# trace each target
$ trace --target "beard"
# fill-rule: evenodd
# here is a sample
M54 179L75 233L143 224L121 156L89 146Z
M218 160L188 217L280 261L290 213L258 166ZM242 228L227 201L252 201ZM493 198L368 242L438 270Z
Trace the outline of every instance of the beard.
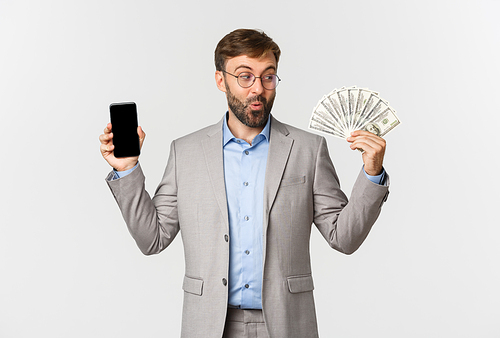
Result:
M226 90L228 105L232 113L237 117L240 122L249 127L255 128L264 126L267 122L274 102L275 92L269 100L259 95L257 95L246 99L244 102L235 97L230 90L228 86L226 86ZM251 109L251 104L255 102L263 103L260 109L256 110Z

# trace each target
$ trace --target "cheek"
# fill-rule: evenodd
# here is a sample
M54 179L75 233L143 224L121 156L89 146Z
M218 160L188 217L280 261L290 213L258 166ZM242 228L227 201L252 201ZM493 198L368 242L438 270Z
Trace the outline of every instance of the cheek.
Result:
M266 98L268 102L268 103L272 103L274 101L276 94L276 92L271 92L273 93L269 93L271 94L266 97Z
M246 92L242 92L241 90L232 91L235 98L237 98L240 102L245 103L251 95L250 94Z

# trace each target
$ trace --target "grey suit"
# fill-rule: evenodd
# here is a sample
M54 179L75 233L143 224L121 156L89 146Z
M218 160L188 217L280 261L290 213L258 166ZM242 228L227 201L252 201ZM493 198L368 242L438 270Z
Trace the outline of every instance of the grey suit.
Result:
M381 207L388 194L388 187L372 183L360 172L349 201L341 190L324 138L281 123L271 116L270 141L265 181L263 230L264 260L262 299L264 316L270 337L318 337L314 302L309 249L311 224L315 224L330 246L346 254L354 252L363 242L380 212ZM144 254L159 253L168 246L180 229L185 253L184 301L182 327L182 337L221 337L226 317L228 294L229 230L223 166L222 121L172 142L169 159L163 178L152 200L144 188L144 176L140 167L124 178L108 182L133 237Z

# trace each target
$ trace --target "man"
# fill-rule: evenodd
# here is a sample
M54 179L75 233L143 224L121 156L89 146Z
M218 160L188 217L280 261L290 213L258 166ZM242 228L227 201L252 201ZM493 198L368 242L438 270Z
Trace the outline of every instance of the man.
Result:
M261 31L239 29L225 36L218 44L215 54L217 88L226 93L229 109L220 122L172 142L169 158L164 176L152 200L144 189L144 177L137 157L118 159L113 156L113 136L110 123L100 137L102 155L115 170L109 174L107 180L132 235L144 254L159 253L168 246L180 230L185 250L186 270L183 284L184 296L182 337L318 337L314 303L309 248L311 226L313 222L332 247L347 254L354 252L361 244L373 225L388 194L387 177L382 167L385 145L384 140L366 131L355 131L349 139L351 149L362 148L364 166L356 182L349 202L340 187L324 138L281 123L270 115L279 79L277 72L280 50L274 41ZM138 131L142 147L145 135L139 126Z

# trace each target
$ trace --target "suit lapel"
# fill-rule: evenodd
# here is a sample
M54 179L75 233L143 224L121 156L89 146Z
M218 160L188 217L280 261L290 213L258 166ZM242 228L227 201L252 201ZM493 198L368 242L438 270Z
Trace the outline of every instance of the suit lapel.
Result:
M271 116L271 129L267 165L265 177L264 194L264 235L267 231L269 213L272 207L286 166L293 143L293 139L287 136L289 133L285 126Z
M225 185L224 174L222 139L222 119L220 122L214 125L208 130L207 137L203 140L202 145L204 151L206 163L216 200L220 209L226 227L229 228L228 219L228 214Z

